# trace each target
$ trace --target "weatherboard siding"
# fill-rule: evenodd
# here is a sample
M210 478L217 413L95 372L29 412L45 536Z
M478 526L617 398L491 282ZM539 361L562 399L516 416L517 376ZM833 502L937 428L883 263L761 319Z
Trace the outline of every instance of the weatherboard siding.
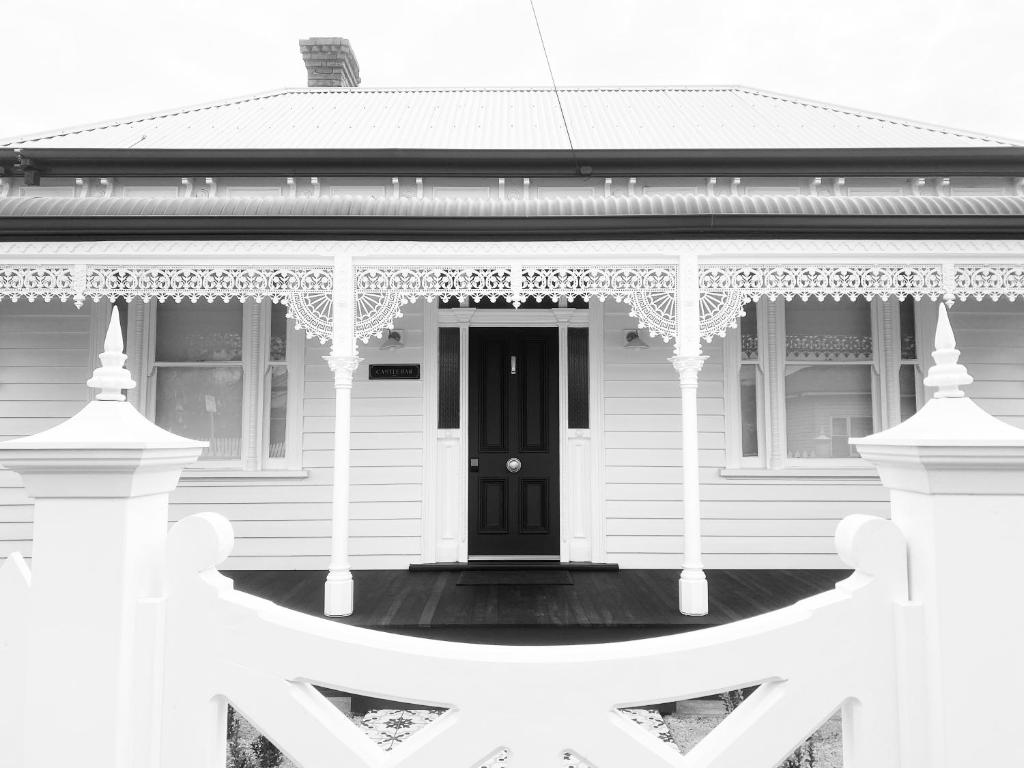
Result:
M594 512L605 516L607 559L627 568L680 568L683 548L679 384L670 362L671 346L655 338L646 350L624 350L623 331L636 326L625 306L608 302L593 309L604 312L604 506ZM836 567L833 533L840 518L852 513L887 514L886 493L876 480L860 478L724 477L726 423L721 340L710 343L698 391L700 468L705 561L707 568ZM390 352L380 351L378 339L359 347L363 358L353 390L351 548L353 568L403 568L421 558L424 426L423 381L367 381L369 363L422 363L422 307L411 304L400 321L406 347ZM326 569L330 553L334 414L333 375L321 358L329 350L314 340L306 342L303 393L302 478L204 479L186 478L172 496L172 520L203 510L223 514L235 524L236 543L230 568ZM84 383L95 366L92 357L98 342L93 308L76 310L71 304L0 302L0 440L36 433L76 413L90 395ZM1011 423L1024 428L1024 303L970 301L955 304L950 315L965 362L976 379L969 392L983 408ZM0 558L15 550L31 555L31 504L15 474L0 470Z
M623 349L624 330L636 327L625 305L605 304L605 514L607 559L626 568L681 568L683 539L681 465L681 402L678 376L668 359L673 353L672 345L644 335L649 349ZM887 494L877 480L854 478L725 478L720 475L726 464L723 344L718 338L703 348L708 357L699 379L698 400L699 449L704 562L707 568L840 568L834 545L834 529L842 517L852 513L887 514Z
M404 348L382 352L378 338L359 346L362 361L355 375L352 398L350 550L353 569L403 568L420 559L423 494L423 381L368 381L369 365L379 363L422 363L422 307L414 304L405 309L401 320ZM330 349L313 339L306 343L302 411L302 465L308 476L288 481L256 481L242 486L197 485L188 480L172 496L172 520L200 511L214 511L229 517L235 528L236 544L227 566L236 569L327 569L330 557L333 484L335 404L334 376L323 359Z
M233 522L236 544L227 566L239 569L327 569L330 554L335 390L332 373L322 358L329 350L314 339L306 342L302 411L302 461L306 477L234 479L185 477L171 497L171 522L197 512L217 512ZM383 353L376 339L360 347L361 363L353 389L351 550L353 568L401 568L418 559L421 547L420 518L422 506L423 381L367 381L370 363L422 363L422 309L411 305L402 320L405 348ZM32 434L57 424L81 409L91 392L84 384L95 366L90 356L99 339L90 339L91 312L60 303L0 302L0 440ZM0 558L16 551L31 557L32 507L19 479L14 473L0 470Z
M1015 426L1024 428L1024 302L1003 300L969 301L956 303L949 313L961 354L960 362L966 365L975 382L965 389L978 405L993 415Z
M0 441L36 433L55 426L82 408L90 391L85 385L94 367L90 358L91 309L78 310L70 303L36 301L31 303L23 300L16 303L0 300ZM28 555L31 547L32 506L18 475L0 469L0 559L17 550Z

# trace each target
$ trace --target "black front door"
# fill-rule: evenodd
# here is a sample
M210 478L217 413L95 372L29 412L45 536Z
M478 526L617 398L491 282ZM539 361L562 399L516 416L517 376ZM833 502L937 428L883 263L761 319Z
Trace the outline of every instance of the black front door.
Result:
M469 556L474 557L559 557L559 518L558 337L556 328L471 328L469 350Z

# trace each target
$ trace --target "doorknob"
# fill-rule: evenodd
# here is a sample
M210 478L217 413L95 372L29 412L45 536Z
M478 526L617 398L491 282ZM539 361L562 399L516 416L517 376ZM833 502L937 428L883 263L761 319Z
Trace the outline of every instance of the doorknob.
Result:
M507 470L511 473L517 473L521 470L522 465L521 461L517 458L513 457L506 462L506 466Z

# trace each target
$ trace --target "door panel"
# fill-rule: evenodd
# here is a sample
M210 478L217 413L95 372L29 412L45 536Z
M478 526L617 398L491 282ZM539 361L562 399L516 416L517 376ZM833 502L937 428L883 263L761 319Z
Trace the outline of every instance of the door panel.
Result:
M508 533L508 519L507 515L508 507L507 499L508 493L507 483L502 479L482 481L479 485L479 502L480 506L479 517L479 528L481 532L489 534L501 534Z
M547 481L542 479L523 480L521 484L521 509L522 530L531 533L548 533L550 529L550 521L548 513L548 496Z
M471 328L469 351L469 456L477 461L469 473L469 556L555 556L559 555L558 372L557 328ZM507 464L513 457L521 462L520 470L513 472Z

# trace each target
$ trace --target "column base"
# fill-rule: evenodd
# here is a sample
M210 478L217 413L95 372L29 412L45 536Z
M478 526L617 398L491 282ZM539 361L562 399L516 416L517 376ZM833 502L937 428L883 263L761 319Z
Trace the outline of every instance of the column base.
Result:
M708 585L703 570L684 570L679 581L679 608L681 615L704 616L708 614L709 609Z
M437 544L436 551L436 561L444 563L459 562L459 551L458 542L454 540L443 540Z
M350 616L354 609L354 583L350 571L329 572L325 585L325 603L324 615L331 617L341 617Z
M569 558L571 562L590 562L592 558L591 548L589 540L583 539L572 539L569 544Z

